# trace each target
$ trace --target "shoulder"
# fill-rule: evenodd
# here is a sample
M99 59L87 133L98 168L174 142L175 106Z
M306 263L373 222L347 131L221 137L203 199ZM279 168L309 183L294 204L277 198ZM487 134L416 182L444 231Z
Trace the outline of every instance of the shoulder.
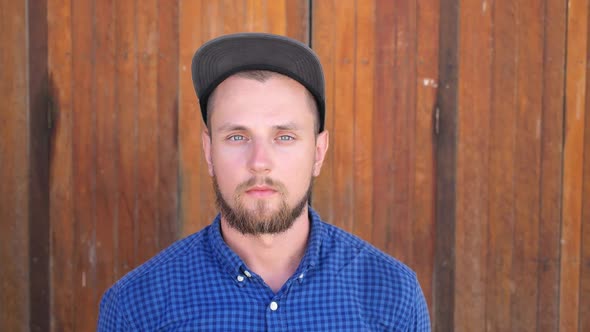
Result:
M369 243L333 225L323 224L326 234L323 245L323 254L339 280L353 289L355 299L360 305L364 316L371 321L379 321L382 326L393 326L404 329L416 324L428 325L428 314L425 299L415 272L399 260L385 253Z
M204 262L212 255L208 254L209 248L206 244L209 226L199 232L177 241L153 257L124 276L105 292L100 304L99 325L111 322L124 323L132 327L143 328L143 324L154 320L162 311L160 307L165 306L171 286L175 281L193 270L203 268Z

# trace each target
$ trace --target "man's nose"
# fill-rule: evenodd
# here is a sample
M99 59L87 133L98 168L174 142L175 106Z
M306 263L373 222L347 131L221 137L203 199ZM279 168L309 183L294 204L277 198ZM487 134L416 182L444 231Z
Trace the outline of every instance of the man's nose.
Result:
M272 157L271 159L272 149L271 144L260 140L256 140L252 142L252 147L250 151L249 162L249 167L251 172L257 174L265 174L270 172L272 164Z

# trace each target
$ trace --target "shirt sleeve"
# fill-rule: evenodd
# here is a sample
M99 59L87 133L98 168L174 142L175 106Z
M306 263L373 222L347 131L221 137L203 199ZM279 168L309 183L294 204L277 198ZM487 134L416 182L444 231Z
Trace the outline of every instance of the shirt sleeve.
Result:
M421 288L418 282L416 280L415 299L414 313L410 327L410 331L419 332L431 332L430 318L426 301Z
M100 304L98 321L97 332L118 331L133 331L125 316L125 311L122 306L120 296L115 285L104 294Z

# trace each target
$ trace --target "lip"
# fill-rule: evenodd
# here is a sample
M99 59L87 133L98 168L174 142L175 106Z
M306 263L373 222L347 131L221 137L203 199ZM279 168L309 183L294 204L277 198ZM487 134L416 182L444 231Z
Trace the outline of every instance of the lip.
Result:
M270 187L264 186L255 186L246 190L247 194L252 196L261 198L270 196L274 195L277 191L274 189Z

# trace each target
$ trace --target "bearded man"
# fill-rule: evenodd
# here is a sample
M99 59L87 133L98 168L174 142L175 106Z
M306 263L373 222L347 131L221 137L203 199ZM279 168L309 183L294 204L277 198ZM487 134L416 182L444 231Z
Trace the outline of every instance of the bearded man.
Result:
M192 65L192 77L206 127L201 136L209 173L212 177L219 214L210 225L199 232L177 242L121 279L106 292L101 303L98 327L100 331L430 331L427 306L415 273L398 261L358 238L321 220L319 215L308 205L314 176L319 175L328 147L329 137L325 127L325 84L321 64L313 51L303 43L281 36L257 33L243 33L219 37L203 45L195 54Z

